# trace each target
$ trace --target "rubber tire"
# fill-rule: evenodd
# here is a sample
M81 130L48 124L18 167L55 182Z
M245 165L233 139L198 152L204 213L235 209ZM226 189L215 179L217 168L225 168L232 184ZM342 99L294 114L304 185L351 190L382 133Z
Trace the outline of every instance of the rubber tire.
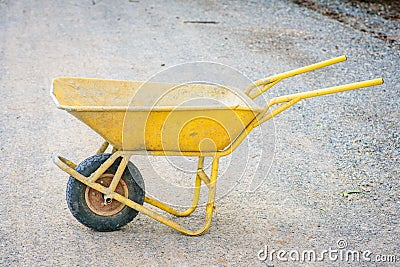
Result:
M86 185L74 178L70 177L67 184L66 199L69 209L73 216L82 224L97 231L113 231L117 230L133 220L138 215L138 211L126 206L119 213L109 216L102 216L95 213L91 210L86 203L85 196ZM139 204L143 204L145 195L144 182L142 177L139 171L133 163L129 162L121 178L124 180L128 188L128 198ZM101 164L105 162L112 154L99 154L90 157L81 162L75 169L78 172L87 177L99 168ZM115 174L118 166L121 161L119 157L105 173Z

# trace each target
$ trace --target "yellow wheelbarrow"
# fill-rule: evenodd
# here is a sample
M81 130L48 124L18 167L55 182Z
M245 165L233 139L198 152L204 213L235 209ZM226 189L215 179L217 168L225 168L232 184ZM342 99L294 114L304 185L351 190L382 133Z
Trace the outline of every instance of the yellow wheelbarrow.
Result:
M187 235L201 235L210 227L214 206L219 159L233 152L253 129L295 104L302 99L383 84L382 78L272 98L265 107L259 107L253 100L283 79L330 65L346 60L346 56L342 56L256 81L243 92L222 86L206 84L174 84L76 78L57 78L53 80L52 95L58 108L65 110L85 123L106 140L94 156L89 157L78 165L60 156L55 158L55 164L71 176L67 186L67 203L71 212L77 220L86 226L99 231L113 231L129 223L140 212ZM131 155L178 156L189 156L198 157L198 161L192 205L187 210L179 211L157 200L145 195L143 178L137 168L130 161ZM194 230L187 229L168 217L144 205L144 202L161 210L176 216L188 216L197 208L202 182L209 188L204 227ZM212 163L210 175L204 169L204 157L212 157ZM112 153L104 153L109 145L113 146Z

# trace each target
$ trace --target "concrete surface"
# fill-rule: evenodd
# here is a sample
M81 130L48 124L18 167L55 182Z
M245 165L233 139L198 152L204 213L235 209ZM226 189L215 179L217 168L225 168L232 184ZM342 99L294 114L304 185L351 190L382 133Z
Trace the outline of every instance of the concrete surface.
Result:
M399 177L400 51L395 42L389 42L307 8L285 1L149 1L14 1L0 0L0 133L1 165L0 182L0 266L121 266L152 265L195 266L224 265L236 266L295 265L296 261L282 262L277 259L261 261L257 253L267 246L269 250L314 250L318 252L343 245L340 241L347 241L347 250L372 251L372 260L377 255L396 255L399 262L400 186ZM207 233L200 237L186 237L142 215L119 231L108 233L94 232L79 224L68 211L65 199L66 175L53 165L52 157L59 154L78 162L94 153L103 140L86 126L65 112L56 109L49 94L52 78L60 76L73 76L141 80L146 80L154 74L175 64L201 60L217 62L236 68L252 79L258 78L330 58L346 53L349 61L331 68L291 79L271 91L271 96L357 81L381 76L386 80L383 86L304 101L277 117L270 126L274 128L275 155L263 154L263 159L273 165L251 165L254 160L249 159L250 173L239 174L245 178L240 181L230 169L244 165L245 146L235 151L225 174L221 178L213 224ZM132 160L140 168L150 192L179 205L189 204L187 189L166 190L150 182L154 174L154 166L159 166L167 177L179 173L159 158L149 160L138 157ZM326 259L314 265L353 265L375 266L379 263L335 261ZM203 215L201 208L190 218L178 221L198 227ZM383 20L390 29L391 39L398 38L399 20ZM249 182L245 177L252 177L261 183L256 191L249 190ZM252 144L247 155L255 155L265 148ZM211 20L218 24L189 24L182 21ZM364 193L343 196L339 193L348 190L358 190ZM396 263L385 263L380 266L394 266Z

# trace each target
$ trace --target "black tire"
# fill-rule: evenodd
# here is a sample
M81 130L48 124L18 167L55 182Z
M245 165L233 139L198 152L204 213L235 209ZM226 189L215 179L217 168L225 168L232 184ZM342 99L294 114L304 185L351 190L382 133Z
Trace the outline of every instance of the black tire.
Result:
M127 206L120 206L121 210L112 215L99 215L90 208L85 197L91 189L71 176L67 184L66 199L69 209L73 216L82 224L97 231L113 231L118 229L130 222L137 216L138 212L135 210ZM139 171L133 163L129 162L122 176L121 181L127 189L128 198L139 204L143 205L145 193L143 179ZM87 177L99 168L101 164L105 162L112 154L98 154L90 157L81 162L75 169L78 172ZM115 174L118 166L121 161L121 157L114 162L114 163L104 174ZM116 205L120 202L118 202L113 205ZM101 192L95 191L99 194Z

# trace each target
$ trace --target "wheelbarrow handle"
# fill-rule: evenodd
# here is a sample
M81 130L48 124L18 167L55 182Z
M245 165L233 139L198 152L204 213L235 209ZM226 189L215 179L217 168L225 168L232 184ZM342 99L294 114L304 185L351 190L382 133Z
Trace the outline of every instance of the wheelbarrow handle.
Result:
M253 99L257 97L269 89L283 79L298 75L304 73L309 72L321 68L341 62L347 60L346 56L341 56L330 59L300 68L292 70L279 74L271 76L258 80L251 84L246 88L245 92L249 97ZM264 86L256 90L252 90L260 86Z
M270 100L267 105L264 109L259 115L253 127L256 127L277 115L292 106L298 102L302 99L320 96L342 92L352 90L373 86L380 85L384 82L382 78L375 79L343 85L326 88L310 91L299 93L276 97ZM271 107L278 104L282 104L271 110Z
M284 102L287 102L297 98L303 99L308 98L320 96L342 92L352 90L373 86L379 85L383 84L383 78L379 78L375 79L358 82L337 86L326 88L310 91L293 94L277 97L273 98L268 102L268 106L270 106Z

